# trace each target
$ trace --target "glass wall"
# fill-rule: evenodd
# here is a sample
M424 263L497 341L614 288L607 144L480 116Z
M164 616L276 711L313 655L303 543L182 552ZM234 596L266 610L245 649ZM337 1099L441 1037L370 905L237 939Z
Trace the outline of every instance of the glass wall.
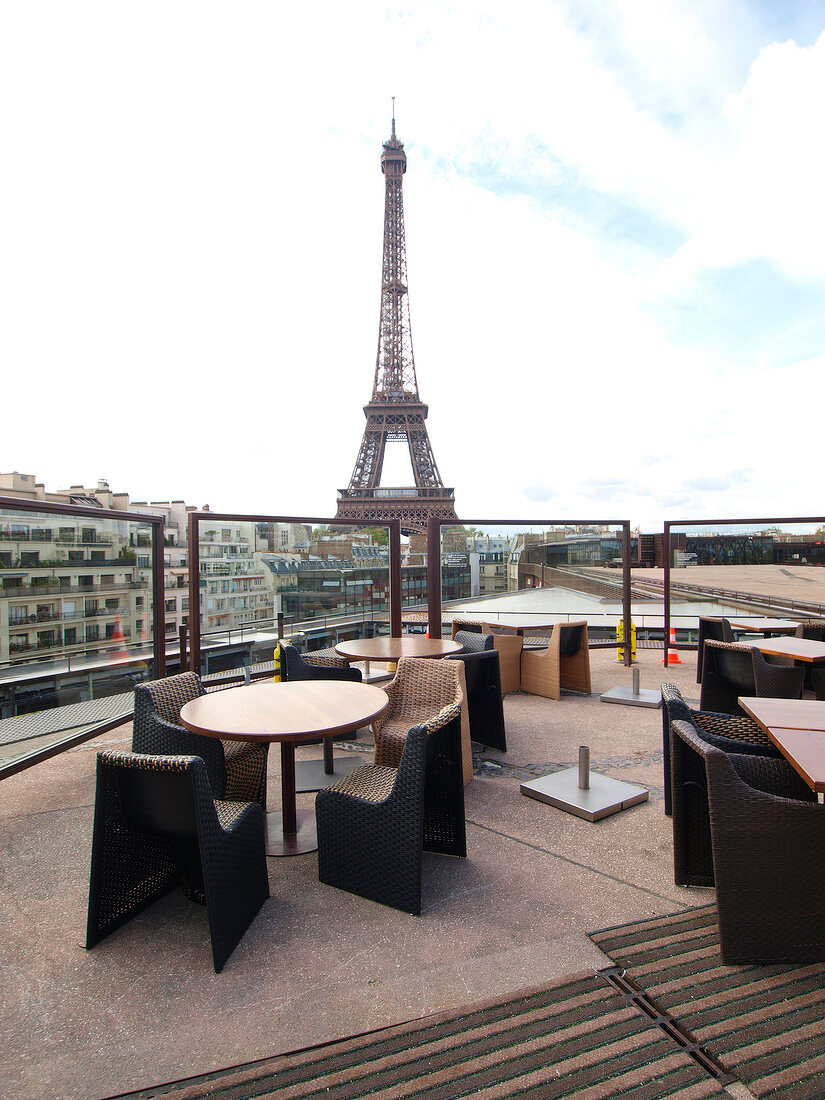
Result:
M190 590L199 592L196 607L190 599L191 645L190 666L204 674L248 667L263 674L269 670L277 637L284 637L304 651L330 649L342 641L390 631L393 615L399 618L402 604L421 608L422 619L426 616L426 562L401 564L403 549L398 524L359 526L328 519L217 514L200 511L189 516Z
M0 498L0 769L54 748L67 739L77 741L86 729L131 714L134 683L151 676L156 663L155 621L156 617L155 582L162 540L161 520L97 508L76 508Z
M665 554L660 582L666 599L666 630L676 629L678 641L696 642L699 616L724 616L735 625L734 636L746 636L759 619L776 618L797 622L825 617L825 518L782 518L670 521L665 524L663 543Z
M441 602L430 599L430 634L437 628L446 633L453 618L468 618L516 626L549 626L557 622L587 619L590 641L615 640L617 627L629 609L629 593L624 570L639 559L639 538L631 538L626 521L589 521L564 524L477 520L454 524L431 520L430 543L438 557L435 575L440 583L430 582Z

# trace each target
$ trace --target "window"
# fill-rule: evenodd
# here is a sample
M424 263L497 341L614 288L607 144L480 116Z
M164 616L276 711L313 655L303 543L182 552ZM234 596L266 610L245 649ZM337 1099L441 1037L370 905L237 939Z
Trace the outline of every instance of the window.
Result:
M71 645L76 644L77 638L77 631L76 627L67 627L64 631L64 645Z
M93 575L82 575L78 577L78 585L82 587L93 587L94 581Z
M20 557L22 567L31 567L39 564L39 551L22 551Z
M86 642L96 642L99 638L99 628L97 624L86 624Z
M165 632L168 636L168 634L174 634L177 629L176 623L172 621L165 624Z
M176 602L175 598L165 600L165 609L167 613L176 613Z
M92 550L90 553L90 560L96 562L104 562L106 558L105 551L100 551Z
M80 550L68 550L68 561L80 561L84 560L84 551Z
M182 597L181 604L181 609L185 611L189 608L189 597Z
M113 586L115 578L113 574L102 574L100 578L100 582L102 586Z

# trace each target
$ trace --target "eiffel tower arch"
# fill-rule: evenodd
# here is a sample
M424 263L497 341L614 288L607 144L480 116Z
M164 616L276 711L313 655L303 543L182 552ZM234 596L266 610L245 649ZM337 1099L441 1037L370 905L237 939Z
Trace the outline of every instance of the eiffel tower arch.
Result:
M381 303L377 357L372 395L364 410L367 422L349 485L338 494L336 518L357 523L377 523L390 519L400 519L404 533L422 533L430 517L456 520L454 490L443 486L425 424L429 408L419 398L414 361L408 296L402 182L407 163L403 145L397 138L393 116L391 138L383 144L381 166L385 179L385 200ZM381 487L381 476L387 442L407 442L415 484L408 487Z

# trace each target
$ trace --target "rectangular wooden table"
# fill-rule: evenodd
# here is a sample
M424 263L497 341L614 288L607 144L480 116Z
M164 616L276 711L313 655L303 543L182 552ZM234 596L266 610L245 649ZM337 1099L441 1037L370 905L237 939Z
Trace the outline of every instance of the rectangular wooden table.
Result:
M728 620L733 629L765 634L794 634L798 624L795 621L775 618L742 618Z
M739 704L760 726L811 789L821 795L825 793L825 701L740 697Z
M762 653L771 655L792 657L796 661L800 661L812 663L825 663L825 642L793 637L777 637L753 641L744 641L739 643L759 649Z

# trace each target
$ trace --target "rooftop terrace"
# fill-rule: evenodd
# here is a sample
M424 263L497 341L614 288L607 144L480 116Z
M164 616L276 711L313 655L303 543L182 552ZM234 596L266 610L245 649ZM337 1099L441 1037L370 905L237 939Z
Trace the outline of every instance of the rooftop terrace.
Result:
M165 1084L537 987L611 964L586 934L606 926L672 913L711 901L714 892L673 886L670 825L662 804L661 712L600 703L599 693L618 684L630 685L631 670L618 663L614 649L591 652L593 696L565 695L558 703L522 693L505 697L508 753L486 752L476 758L476 774L466 791L468 859L425 856L424 909L418 919L318 883L316 854L269 861L271 896L219 976L213 973L205 911L173 892L87 953L84 947L96 751L105 746L129 746L131 726L122 726L3 782L2 990L5 1056L0 1076L0 1092L8 1100L96 1100ZM520 794L519 782L574 763L581 744L590 745L593 769L649 787L650 801L593 825ZM693 653L666 673L690 700L698 694ZM662 678L661 651L639 650L642 687L657 687ZM271 752L269 808L277 808L279 754ZM363 735L352 746L368 755L371 741ZM318 747L299 749L299 755L318 755Z

